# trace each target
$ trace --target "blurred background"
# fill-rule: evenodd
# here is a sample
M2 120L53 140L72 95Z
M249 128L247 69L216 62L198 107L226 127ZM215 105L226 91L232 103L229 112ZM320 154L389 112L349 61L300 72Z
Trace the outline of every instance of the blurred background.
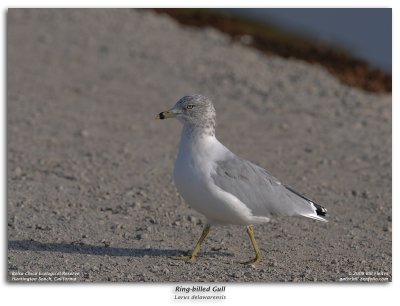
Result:
M286 8L282 9L260 8L225 8L223 9L156 9L156 11L168 14L183 24L202 27L211 26L231 35L233 39L237 39L246 45L251 45L268 53L273 53L280 56L296 58L323 65L344 83L371 91L378 92L391 92L392 52L392 10L388 8L300 8L294 9Z
M350 8L344 9L336 8L320 9L322 8L309 9L305 8L299 9L272 9L250 8L248 9L225 9L221 11L239 16L243 16L252 19L274 24L287 30L308 36L314 39L318 42L336 45L347 50L352 54L366 61L375 68L379 68L391 74L392 68L392 32L391 28L392 24L392 14L391 9L384 8L380 9L372 8Z

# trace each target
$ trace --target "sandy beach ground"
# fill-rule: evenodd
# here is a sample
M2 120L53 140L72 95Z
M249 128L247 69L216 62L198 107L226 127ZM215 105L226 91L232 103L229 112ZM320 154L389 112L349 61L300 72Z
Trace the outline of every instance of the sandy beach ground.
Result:
M128 9L82 9L70 10L10 9L7 13L7 170L8 280L21 281L28 271L37 275L28 276L38 281L38 274L65 272L64 277L89 282L107 281L130 282L220 282L332 281L368 275L379 281L391 280L392 247L391 216L391 95L370 93L343 85L319 66L299 61L264 55L255 50L233 42L226 36L210 28L196 29L183 27L168 17L151 12ZM263 261L255 268L237 263L250 259L253 252L244 226L213 227L195 263L170 259L193 248L206 221L180 198L173 183L172 172L179 142L181 126L177 121L154 121L154 114L171 107L182 95L199 93L212 97L217 113L217 138L236 154L262 166L283 182L294 187L329 210L328 224L302 218L278 218L269 223L255 227L255 234L263 253Z

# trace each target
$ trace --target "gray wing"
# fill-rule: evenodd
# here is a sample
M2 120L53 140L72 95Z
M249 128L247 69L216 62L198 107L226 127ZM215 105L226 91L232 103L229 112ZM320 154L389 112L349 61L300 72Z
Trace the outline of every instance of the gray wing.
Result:
M232 194L245 204L252 212L256 216L266 216L281 215L285 216L302 215L313 218L325 220L316 215L316 209L313 202L299 194L289 187L283 185L273 176L264 169L248 161L234 155L226 159L218 161L216 166L215 173L211 175L215 184L223 190Z

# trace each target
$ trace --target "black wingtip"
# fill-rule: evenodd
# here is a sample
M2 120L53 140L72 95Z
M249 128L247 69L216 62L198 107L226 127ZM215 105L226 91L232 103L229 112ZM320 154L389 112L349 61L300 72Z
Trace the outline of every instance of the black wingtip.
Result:
M309 202L311 205L315 207L316 213L319 216L325 216L327 213L327 209L317 204L311 200L307 198L289 186L285 185L284 185L287 189L295 194Z
M315 205L317 215L321 216L325 216L327 213L327 209L317 204L313 203L314 207Z

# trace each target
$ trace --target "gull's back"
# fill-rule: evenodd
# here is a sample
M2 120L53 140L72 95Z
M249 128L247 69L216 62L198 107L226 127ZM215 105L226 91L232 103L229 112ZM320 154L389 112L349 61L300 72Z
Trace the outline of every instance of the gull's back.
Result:
M317 204L301 195L290 187L286 186L281 183L264 169L246 160L240 158L232 154L227 158L216 162L215 172L211 176L215 184L223 190L232 194L247 206L255 217L284 216L294 216L299 215L323 221L327 221L319 215L324 215L326 210Z

